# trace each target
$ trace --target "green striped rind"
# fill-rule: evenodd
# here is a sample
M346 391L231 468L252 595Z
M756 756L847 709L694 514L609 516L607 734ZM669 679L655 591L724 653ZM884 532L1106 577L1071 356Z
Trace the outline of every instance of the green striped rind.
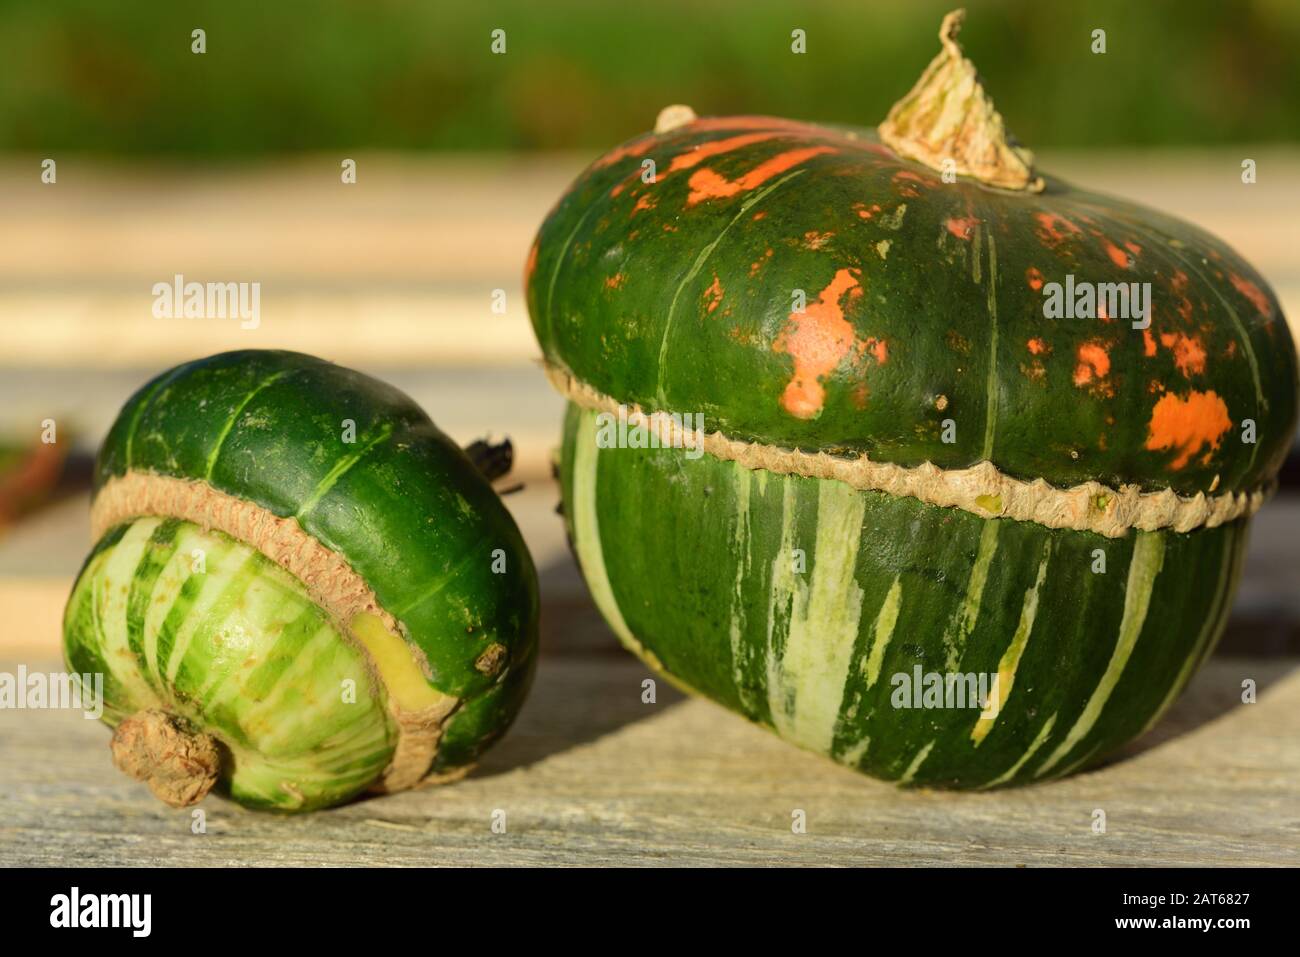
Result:
M1245 542L1245 521L1189 533L1138 533L1119 539L1013 521L982 519L966 512L849 488L837 482L752 471L706 456L692 462L679 450L598 449L594 416L569 405L561 468L567 518L583 571L605 616L633 650L638 646L688 686L805 747L878 777L912 785L973 789L1053 778L1104 757L1154 723L1211 649L1227 619ZM911 675L918 664L924 672L1001 673L1002 708L982 721L980 708L894 708L895 674ZM1105 557L1105 573L1093 573L1098 548Z
M1191 494L1252 488L1275 475L1298 422L1296 353L1277 299L1257 272L1218 239L1179 220L1050 181L1038 196L990 190L969 182L943 183L936 172L894 156L867 130L845 131L765 117L704 118L660 135L641 136L599 159L578 178L541 227L526 274L529 311L546 358L602 393L652 411L705 414L706 428L742 440L833 453L864 452L877 461L960 469L987 459L1010 476L1068 486L1090 481ZM1045 318L1042 284L1067 280L1092 283L1150 282L1154 304L1149 337L1118 319ZM789 337L806 326L805 355L838 354L817 378L825 397L796 416L782 401L797 372ZM795 290L802 290L810 309L803 319L793 315ZM1256 423L1257 443L1240 438L1247 418ZM944 441L944 420L955 423L955 441ZM647 159L656 163L653 182L642 176ZM848 331L829 314L841 310Z
M145 385L125 404L100 452L95 490L132 470L207 482L215 489L253 502L282 517L294 517L306 532L340 555L360 574L430 664L433 688L463 700L444 730L449 749L436 763L443 771L471 761L513 720L531 679L537 636L536 572L510 513L461 450L402 392L363 374L298 353L252 350L226 353L178 366ZM509 650L505 665L496 675L481 674L474 663L494 641Z
M217 532L208 532L188 523L149 517L118 526L102 538L82 569L65 614L65 657L71 672L105 674L105 719L112 727L136 711L157 707L183 717L220 740L229 753L220 784L244 805L279 810L309 810L345 801L371 786L391 761L398 738L382 686L371 680L363 654L337 632L326 614L313 603L302 584L260 553Z

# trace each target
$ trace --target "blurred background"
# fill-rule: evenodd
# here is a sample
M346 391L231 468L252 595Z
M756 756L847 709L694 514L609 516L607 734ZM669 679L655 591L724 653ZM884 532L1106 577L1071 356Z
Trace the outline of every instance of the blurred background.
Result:
M541 374L519 287L531 236L567 183L598 153L649 128L661 106L683 101L702 114L753 112L874 126L938 51L936 28L951 2L668 0L644 4L565 0L414 3L395 0L271 4L241 0L184 3L0 0L0 360L0 647L56 655L61 607L89 541L86 497L92 453L125 397L150 376L179 361L231 348L296 348L357 367L403 386L457 440L509 433L525 490L509 499L542 570L548 648L569 648L581 633L612 651L615 642L598 627L565 548L548 467L561 409ZM1053 174L1177 214L1227 239L1268 277L1293 322L1300 316L1300 4L1292 0L1043 3L971 2L962 40L1011 128ZM1258 524L1228 649L1300 647L1300 592L1293 544L1300 527L1300 501L1283 494ZM256 330L228 320L155 320L151 287L178 274L189 280L261 283L261 318ZM56 420L59 440L53 448L39 443L43 420ZM1244 158L1257 161L1258 183L1241 184ZM791 30L806 31L807 53L791 53ZM356 184L341 183L341 163L356 161ZM206 53L192 53L192 30L205 30ZM55 160L56 183L42 183L44 160ZM1096 29L1106 32L1106 53L1091 52ZM493 30L504 30L505 52L492 52Z

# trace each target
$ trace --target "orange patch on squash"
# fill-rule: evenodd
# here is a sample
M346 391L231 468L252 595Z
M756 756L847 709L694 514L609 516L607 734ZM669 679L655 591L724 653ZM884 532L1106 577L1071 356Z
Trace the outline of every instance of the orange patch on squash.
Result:
M1035 355L1040 355L1050 353L1051 348L1043 339L1035 337L1028 340L1026 344L1029 352Z
M1232 271L1229 276L1231 282L1238 292L1250 300L1260 314L1271 318L1273 314L1273 308L1267 297L1256 284Z
M753 214L752 221L759 221L767 216L767 210L761 210Z
M915 184L926 184L926 180L918 174L910 170L901 170L891 178L900 196L907 198L915 198L920 196L920 192Z
M723 289L719 277L715 274L712 284L704 291L704 298L706 301L706 311L712 313L719 305L723 297Z
M969 240L975 228L979 223L978 219L972 216L963 218L949 218L946 222L947 230L954 236L960 239Z
M1204 447L1209 446L1211 451L1218 449L1224 435L1232 426L1225 402L1214 391L1202 392L1192 390L1185 399L1171 393L1165 393L1154 405L1148 428L1150 433L1144 447L1151 451L1174 450L1177 454L1170 464L1171 469L1180 470Z
M1198 338L1180 333L1165 333L1160 336L1160 343L1173 352L1175 364L1184 376L1204 373L1206 361L1206 351Z
M625 276L621 273L617 273L612 276L606 278L604 282L606 287L612 289L617 289L621 288L625 281Z
M1124 247L1135 256L1140 255L1142 251L1142 249L1140 245L1130 240L1124 243Z
M818 155L837 151L831 146L816 146L786 151L770 158L735 180L730 180L710 168L703 168L695 172L688 180L691 190L686 203L692 205L705 200L725 198L754 189L774 177Z
M592 165L596 169L605 168L623 159L631 157L639 157L649 150L655 140L654 135L646 135L617 148L597 159Z
M1072 234L1079 234L1082 230L1074 223L1054 213L1043 211L1035 214L1035 218L1038 222L1040 237L1050 245L1057 245Z
M657 200L652 193L645 193L638 198L637 202L634 206L630 215L632 215L641 210L653 209L657 204Z
M757 260L751 264L749 271L751 277L755 276L766 262L772 256L773 252L772 248L767 248L763 255Z
M835 234L829 231L825 232L819 232L815 231L809 231L804 234L804 244L805 248L816 251L824 247Z
M1082 386L1092 382L1096 378L1104 378L1110 371L1110 360L1106 349L1100 344L1096 342L1088 342L1080 345L1077 350L1078 363L1074 372L1073 381L1076 386Z
M886 339L877 339L872 336L858 344L858 355L860 356L868 352L874 357L878 365L885 365L888 361L888 347Z
M1103 247L1107 255L1116 266L1126 269L1130 267L1131 262L1128 254L1107 239L1103 238L1102 241Z
M1193 309L1192 304L1186 293L1189 283L1189 276L1181 270L1175 270L1171 282L1172 291L1179 299L1177 309L1181 317L1187 321L1191 320Z
M822 410L826 391L819 380L832 372L854 346L854 327L845 319L841 300L847 295L862 293L855 270L842 267L822 291L816 301L808 304L803 313L791 312L785 328L774 345L774 351L788 354L794 359L794 372L780 399L783 409L797 418L806 419L814 417Z
M1026 271L1026 278L1028 285L1033 291L1037 292L1041 290L1044 284L1044 277L1040 270L1035 267L1029 267Z
M680 170L692 168L706 159L778 137L781 133L774 131L743 134L697 145L673 158L665 172L658 179Z
M1144 355L1148 357L1156 356L1157 350L1157 344L1149 329L1150 328L1142 329L1144 348Z
M855 203L853 207L860 218L869 220L877 213L881 212L881 206L878 204L874 204L868 208L864 203Z
M880 144L848 136L837 130L810 123L766 116L742 115L738 116L706 117L695 120L687 127L691 132L719 130L765 130L778 131L788 136L799 136L810 141L833 142L847 148L869 152L895 160L895 155Z

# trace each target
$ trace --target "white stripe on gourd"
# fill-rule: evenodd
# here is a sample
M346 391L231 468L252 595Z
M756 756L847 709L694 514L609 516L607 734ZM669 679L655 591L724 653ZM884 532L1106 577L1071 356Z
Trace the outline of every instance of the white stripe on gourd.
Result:
M785 738L822 754L830 753L859 627L863 594L853 576L861 544L865 497L843 483L821 482L818 486L817 528L810 580L797 579L786 642L777 671L782 708L773 710L773 722ZM790 556L778 556L778 561L790 562Z
M244 722L249 728L262 724L256 719L265 717L266 734L251 736L261 750L272 753L291 746L299 739L304 726L310 726L312 716L305 706L307 696L303 694L304 706L290 708L283 703L286 695L300 695L304 689L321 686L332 691L332 699L339 699L344 674L331 675L335 662L329 660L341 643L337 632L327 624L312 635L290 665L286 668L260 706L249 710ZM357 673L345 676L356 682L356 702L368 701L374 692L364 674Z
M897 575L893 580L879 610L873 626L871 647L867 658L863 660L861 667L867 681L868 690L874 686L880 675L885 653L892 638L898 618L902 594L901 575Z
M1165 697L1144 726L1139 736L1150 730L1169 707L1207 655L1210 643L1222 633L1223 619L1229 609L1227 600L1234 587L1236 558L1240 552L1237 546L1237 525L1232 525L1225 528L1222 559L1217 578L1216 596L1197 639Z
M1053 713L1042 726L1029 747L1009 769L991 781L981 787L985 789L998 786L1014 778L1021 769L1038 751L1048 739L1054 726L1057 714Z
M233 550L219 547L213 548L215 541L204 545L204 576L188 611L176 632L168 659L165 663L159 662L160 669L165 665L166 686L173 686L181 667L189 652L189 648L195 633L209 617L212 608L219 600L231 576L228 566L232 559ZM173 599L173 603L180 599L179 589Z
M1045 775L1063 759L1093 728L1125 668L1145 622L1155 581L1162 567L1165 553L1165 541L1162 533L1138 533L1127 579L1123 613L1116 645L1103 675L1080 715L1062 742L1035 773L1036 778Z
M605 568L597 511L597 473L599 452L596 436L596 415L590 412L583 412L575 438L572 485L574 508L573 522L575 546L584 577L596 606L624 646L657 669L662 668L656 656L646 650L629 629L621 613Z
M128 644L129 583L134 580L135 571L149 546L150 538L162 520L150 517L132 525L111 550L98 578L96 599L100 606L100 625L103 643L102 657L133 701L146 702L144 708L158 705L157 695L139 670L136 657Z
M145 614L144 625L146 640L146 661L156 684L160 687L168 687L163 672L164 662L160 662L158 655L158 641L165 623L191 574L195 559L192 553L201 546L199 537L191 526L181 525L175 538L175 550L155 581L150 602Z
M1035 622L1040 590L1046 578L1052 550L1053 539L1047 538L1034 583L1025 593L1018 625L1007 648L1000 659L995 683L971 732L971 739L977 748L993 728L998 716L1008 700L1013 688L1017 670Z
M936 742L937 739L931 741L918 751L907 768L897 782L898 785L903 786L910 784L922 765L928 757Z
M154 579L142 618L142 652L145 680L164 688L157 670L157 650L158 626L165 619L166 607L171 603L158 601L156 596L173 594L169 586L172 582L168 575L169 570L175 569L178 552L175 548ZM173 536L172 546L177 545L177 538ZM137 584L134 580L130 587L133 591Z
M990 273L986 298L989 316L988 336L990 344L989 351L989 366L986 381L986 410L982 460L989 461L993 459L999 396L1002 385L998 375L998 321L996 297L997 272L996 251L994 238L991 232L988 237L988 249Z
M788 628L793 619L797 590L801 584L794 571L794 541L795 488L788 476L779 476L782 492L781 533L780 544L772 563L769 585L766 627L765 666L767 695L773 724L779 728L778 719L789 711L776 642L776 628L778 621L786 621Z
M742 707L749 714L754 714L756 706L753 692L744 676L751 646L746 640L745 585L750 565L749 545L750 531L750 488L752 472L734 465L732 473L736 488L736 510L733 540L736 571L729 617L729 629L733 682Z
M193 695L206 711L214 711L226 701L241 694L244 675L226 667L223 659L226 654L238 655L245 654L251 642L249 636L257 631L281 629L296 617L304 605L296 602L286 601L284 591L264 576L271 570L267 567L259 570L263 575L251 576L242 589L236 603L221 623L207 622L220 648L202 648L207 661L207 674L203 684Z
M846 749L841 752L837 759L841 763L851 767L856 767L861 761L867 752L870 744L870 736L865 736Z
M948 627L943 640L947 651L947 671L952 672L957 669L967 640L974 629L981 609L983 594L987 581L989 567L997 549L1000 522L991 520L985 522L962 605L957 619Z
M1064 767L1058 774L1059 777L1065 777L1073 774L1076 770L1090 762L1101 748L1103 743L1102 741L1098 741L1079 758Z

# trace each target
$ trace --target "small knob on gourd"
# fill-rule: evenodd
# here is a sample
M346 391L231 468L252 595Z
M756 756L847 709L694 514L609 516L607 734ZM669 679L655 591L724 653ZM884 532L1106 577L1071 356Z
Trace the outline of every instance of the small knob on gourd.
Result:
M680 104L673 104L663 108L658 115L654 128L655 134L662 134L694 122L698 118L691 106Z
M191 730L182 720L156 708L138 712L122 721L115 730L110 745L115 765L130 776L147 783L154 795L172 807L184 807L199 803L217 781L221 764L221 755L218 743L212 736Z

